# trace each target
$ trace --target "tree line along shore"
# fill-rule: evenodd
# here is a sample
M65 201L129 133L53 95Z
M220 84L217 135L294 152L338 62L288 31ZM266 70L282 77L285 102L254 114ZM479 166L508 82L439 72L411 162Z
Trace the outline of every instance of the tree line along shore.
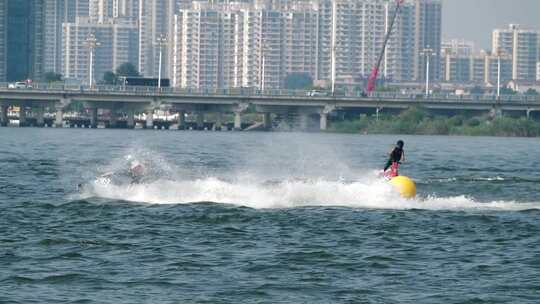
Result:
M329 132L346 133L380 134L443 135L484 136L529 137L540 137L540 122L530 119L524 118L480 116L470 117L462 115L458 115L450 117L434 115L423 108L415 107L407 110L397 115L381 114L377 115L362 115L357 119L337 121L332 122L329 127Z

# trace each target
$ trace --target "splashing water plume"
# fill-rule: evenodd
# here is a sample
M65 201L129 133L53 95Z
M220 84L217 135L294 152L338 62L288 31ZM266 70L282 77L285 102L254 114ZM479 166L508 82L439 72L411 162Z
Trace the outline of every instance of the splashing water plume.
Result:
M379 177L379 172L360 167L352 168L342 162L339 153L328 146L317 145L300 136L297 140L296 149L286 148L282 145L269 144L260 148L271 153L256 153L250 149L249 154L241 155L242 162L227 163L227 159L214 160L223 165L222 171L213 171L202 160L192 159L187 163L177 165L169 163L167 159L154 151L142 149L131 149L110 162L107 166L96 168L94 175L85 185L80 195L83 199L93 197L153 204L185 204L203 202L219 203L254 208L293 208L311 206L329 206L357 208L384 209L468 210L517 210L540 209L540 203L505 201L480 201L457 192L453 195L440 196L423 194L414 199L403 199L391 184ZM118 171L126 167L126 158L136 159L142 162L148 170L142 183L104 183L94 177L109 171ZM496 182L502 178L498 177L484 180ZM432 180L418 181L424 185L432 183ZM456 179L450 178L446 181L451 183ZM307 150L319 153L306 153Z
M448 197L444 198L436 197L417 198L409 200L402 198L392 186L384 180L375 177L353 182L321 180L293 180L256 182L253 178L233 181L228 181L214 177L200 179L179 181L169 180L158 180L146 184L118 185L94 183L83 192L82 197L94 197L155 204L182 204L202 202L207 202L236 205L259 209L264 208L293 208L311 206L333 206L357 208L386 209L462 210L473 209L484 210L517 210L540 209L540 204L536 203L494 202L484 203L477 202L464 196Z

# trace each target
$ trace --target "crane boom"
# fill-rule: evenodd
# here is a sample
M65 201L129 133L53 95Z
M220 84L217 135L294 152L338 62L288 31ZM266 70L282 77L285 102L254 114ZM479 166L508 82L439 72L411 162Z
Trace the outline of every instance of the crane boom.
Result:
M372 71L369 78L368 77L368 82L366 90L366 94L370 94L374 90L381 63L384 56L389 39L392 33L393 28L398 15L400 11L401 6L405 0L396 0L396 8L392 17L390 25L386 34L382 49L379 55L377 62Z

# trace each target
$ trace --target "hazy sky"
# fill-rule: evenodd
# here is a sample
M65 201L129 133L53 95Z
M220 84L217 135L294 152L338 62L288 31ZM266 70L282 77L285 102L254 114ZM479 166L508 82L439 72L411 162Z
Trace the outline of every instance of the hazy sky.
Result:
M443 37L448 38L461 38L474 41L477 48L491 48L491 33L494 28L506 27L508 23L516 23L531 28L540 29L540 0L443 0Z

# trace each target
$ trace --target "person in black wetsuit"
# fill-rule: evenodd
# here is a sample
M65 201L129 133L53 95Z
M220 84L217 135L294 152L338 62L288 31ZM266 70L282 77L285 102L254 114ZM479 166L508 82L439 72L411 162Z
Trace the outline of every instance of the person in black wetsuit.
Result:
M405 160L405 154L403 148L405 143L401 140L399 140L396 145L390 153L389 158L384 168L384 172L385 172L391 167L393 163L400 163Z

